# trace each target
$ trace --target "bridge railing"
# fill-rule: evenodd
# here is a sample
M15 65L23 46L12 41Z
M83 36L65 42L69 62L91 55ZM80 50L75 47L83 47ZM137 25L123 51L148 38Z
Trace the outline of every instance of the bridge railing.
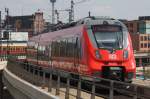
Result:
M7 67L10 71L18 76L23 79L46 90L48 92L50 92L54 94L64 98L65 99L97 99L98 97L102 97L108 99L121 99L122 97L126 99L150 99L150 94L149 96L150 90L150 88L142 86L132 84L116 81L100 78L92 77L84 75L80 75L74 78L69 75L73 75L71 74L77 75L75 74L70 72L66 72L58 69L47 68L43 69L38 66L35 65L22 62L13 61L9 61L8 63L8 67ZM89 78L91 81L84 80L83 78ZM63 76L66 75L65 77Z

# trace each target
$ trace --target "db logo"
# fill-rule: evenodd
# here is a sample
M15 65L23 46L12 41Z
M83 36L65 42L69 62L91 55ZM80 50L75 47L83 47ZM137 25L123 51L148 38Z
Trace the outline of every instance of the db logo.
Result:
M109 59L113 59L113 60L117 58L118 57L114 54L110 54L109 57Z

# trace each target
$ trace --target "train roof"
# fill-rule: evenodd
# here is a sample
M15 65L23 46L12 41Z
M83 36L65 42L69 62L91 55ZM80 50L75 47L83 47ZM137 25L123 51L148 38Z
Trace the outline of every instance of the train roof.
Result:
M82 25L80 24L89 25L100 25L105 24L114 25L118 25L123 27L126 28L124 24L120 21L112 18L106 17L101 16L103 17L101 17L97 16L99 17L92 16L91 17L87 17L82 19L78 21L76 25Z
M68 28L73 27L80 25L84 25L82 24L87 25L97 25L98 23L98 25L106 23L112 25L119 25L125 27L125 25L120 21L109 17L101 16L89 16L91 17L86 17L75 22L64 24L61 22L53 26L53 31L55 31Z
M83 25L81 25L79 26L69 28L56 31L52 32L50 32L38 35L31 38L30 39L31 43L33 41L37 43L44 44L45 45L46 43L50 43L48 42L55 40L53 39L61 38L61 36L65 37L63 36L76 35L77 33L81 33L83 29Z
M60 30L55 31L42 34L39 35L31 38L30 41L32 41L45 44L57 38L61 38L63 36L64 38L65 34L66 36L73 35L74 35L78 33L81 33L84 25L90 26L93 25L109 24L112 25L119 25L123 27L127 30L127 29L123 23L118 20L112 19L114 18L104 17L96 17L90 16L92 17L87 17L80 20L76 22L71 23L69 24L71 25L67 24L61 27L60 28L59 26Z

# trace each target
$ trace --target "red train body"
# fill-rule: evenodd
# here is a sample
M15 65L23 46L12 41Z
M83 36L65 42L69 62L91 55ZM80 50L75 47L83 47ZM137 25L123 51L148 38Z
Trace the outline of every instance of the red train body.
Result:
M125 26L120 21L112 19L106 18L100 18L93 17L89 18L86 18L82 20L79 21L75 26L68 28L52 32L39 35L34 37L29 40L28 46L27 53L28 51L27 61L32 63L33 64L37 64L42 67L42 68L51 66L53 70L54 69L60 69L71 72L75 72L81 74L89 75L99 77L118 80L128 82L130 82L134 76L136 67L135 62L130 36Z

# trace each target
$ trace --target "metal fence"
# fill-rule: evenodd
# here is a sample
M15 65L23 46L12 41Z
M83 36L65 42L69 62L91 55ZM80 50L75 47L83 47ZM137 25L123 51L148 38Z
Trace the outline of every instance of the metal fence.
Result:
M59 96L60 98L61 99L99 99L103 98L110 99L150 99L150 88L127 83L120 82L106 79L100 78L91 77L84 75L80 75L77 77L73 77L68 75L72 75L73 73L66 72L61 70L53 69L51 67L44 69L42 69L38 66L32 64L28 64L23 62L9 61L8 64L7 68L13 73L20 77L21 78L37 86L42 88L48 92L52 92L51 93ZM92 81L83 80L83 78L90 78L91 80ZM61 74L67 74L68 76L65 76Z

